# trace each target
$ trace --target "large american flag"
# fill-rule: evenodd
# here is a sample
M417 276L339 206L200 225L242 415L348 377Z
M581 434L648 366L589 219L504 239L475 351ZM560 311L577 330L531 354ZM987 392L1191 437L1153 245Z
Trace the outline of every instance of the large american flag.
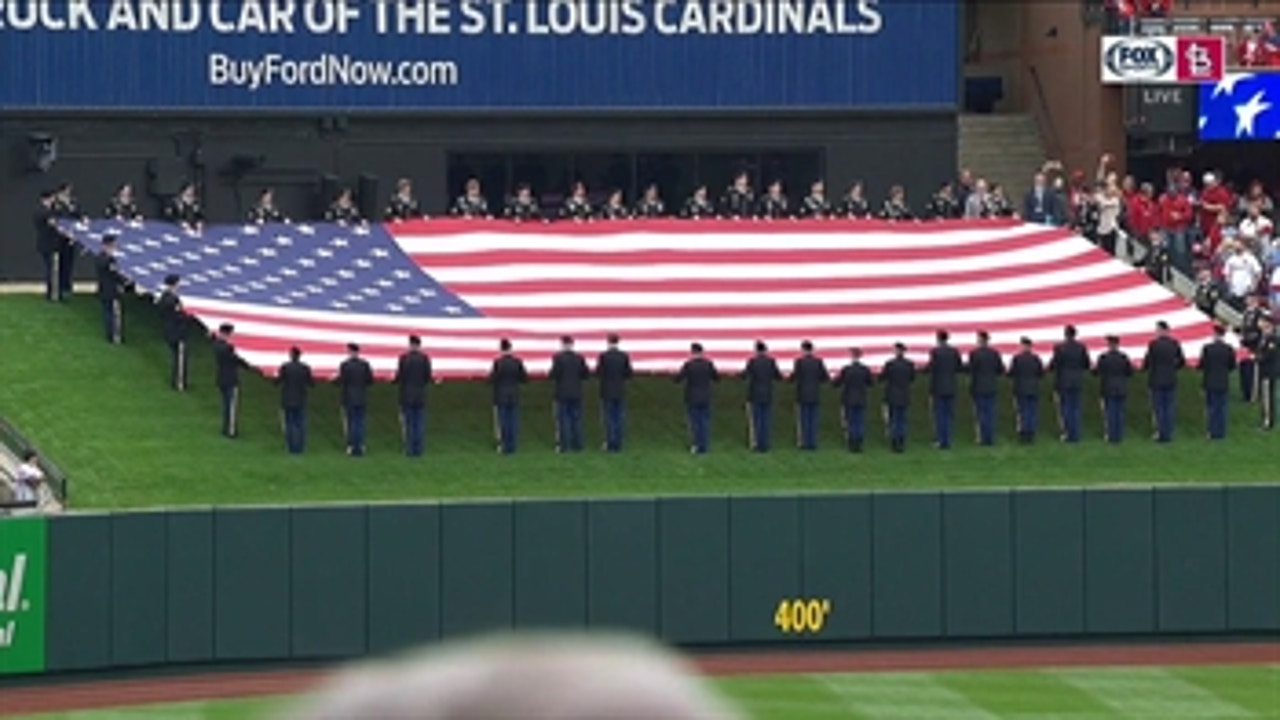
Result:
M479 220L427 220L351 227L329 224L213 225L197 234L160 222L64 222L63 229L90 252L98 252L104 232L118 234L121 270L146 292L159 291L165 274L179 273L185 307L209 329L227 321L236 324L235 346L248 363L270 373L283 361L290 345L298 345L319 375L335 373L349 342L357 342L380 376L390 375L410 333L420 334L442 377L474 377L486 373L501 337L510 338L533 372L545 372L563 334L573 335L585 354L603 350L606 333L618 332L639 371L670 372L687 357L690 341L703 342L709 357L733 367L750 355L754 341L762 338L784 357L808 338L828 362L844 362L849 346L862 346L870 363L884 362L896 341L907 343L912 358L923 359L938 328L950 329L955 343L968 348L976 330L986 329L1001 352L1013 352L1024 334L1046 355L1070 322L1095 352L1108 334L1120 334L1125 351L1139 358L1158 320L1166 320L1193 358L1212 332L1208 319L1171 292L1067 230L1008 221L901 223L873 221L653 221L529 224Z

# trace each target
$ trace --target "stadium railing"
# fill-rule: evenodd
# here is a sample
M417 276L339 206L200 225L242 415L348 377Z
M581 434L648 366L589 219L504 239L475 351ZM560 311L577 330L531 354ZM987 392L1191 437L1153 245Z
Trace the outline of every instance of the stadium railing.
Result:
M53 463L19 432L17 428L5 418L0 417L0 447L16 457L20 458L22 453L29 449L34 449L38 453L40 466L44 473L45 477L57 500L65 507L69 505L69 478L60 468Z

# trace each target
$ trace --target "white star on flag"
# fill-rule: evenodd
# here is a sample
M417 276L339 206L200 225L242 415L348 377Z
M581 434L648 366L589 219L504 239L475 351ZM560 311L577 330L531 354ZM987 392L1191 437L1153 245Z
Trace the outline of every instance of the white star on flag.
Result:
M390 253L382 248L374 248L370 253L371 256L375 258L382 258L389 257Z
M1258 116L1272 107L1271 103L1265 101L1265 91L1259 91L1251 97L1249 101L1242 105L1235 105L1235 112L1237 116L1236 137L1254 136L1255 122Z
M304 224L297 226L297 230L300 234L309 235L315 235L315 228L310 225Z
M282 235L276 237L275 240L276 244L285 247L292 246L293 242L292 238Z
M333 247L342 248L348 247L349 241L344 238L337 237L333 239L330 243Z
M1242 81L1253 77L1253 74L1247 73L1226 73L1221 81L1216 84L1210 98L1215 98L1224 93L1229 96L1233 94L1237 84Z

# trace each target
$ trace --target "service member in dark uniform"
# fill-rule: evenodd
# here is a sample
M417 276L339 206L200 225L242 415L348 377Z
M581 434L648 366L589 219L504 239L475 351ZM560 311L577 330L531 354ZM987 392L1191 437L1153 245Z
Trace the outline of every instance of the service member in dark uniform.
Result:
M1069 325L1064 328L1064 340L1055 345L1049 367L1050 372L1054 372L1054 391L1058 409L1061 438L1065 443L1076 443L1080 440L1081 424L1082 393L1084 377L1091 367L1091 361L1087 348L1077 340L1077 330L1074 325Z
M272 188L264 188L260 193L258 200L247 216L247 222L260 224L279 223L286 223L289 219L274 205L274 192Z
M56 214L54 207L57 192L49 190L41 193L38 207L33 216L33 225L36 237L36 246L45 270L46 299L51 302L61 302L64 298L59 281L59 270L58 253L62 236L55 226Z
M1011 360L1008 373L1011 378L1016 418L1016 427L1020 442L1027 444L1033 442L1038 428L1039 385L1045 371L1043 362L1033 350L1031 338L1023 337L1020 341L1020 350Z
M828 370L823 360L815 355L812 341L804 340L801 344L801 354L794 362L790 379L796 388L797 446L802 450L817 450L819 419L819 404L822 387L831 379Z
M111 344L122 344L122 313L121 296L125 280L120 274L116 255L117 251L117 238L112 235L105 235L102 239L102 250L96 260L97 295L102 307L103 324L107 341Z
M710 430L712 386L719 380L719 374L714 364L704 356L702 344L694 342L691 346L691 356L682 366L674 379L675 383L684 383L684 400L691 439L691 453L696 454L704 454L708 451Z
M189 232L199 232L203 229L204 213L194 184L188 182L181 187L179 193L172 198L165 208L165 219L170 222L179 225Z
M1104 441L1118 445L1123 439L1125 426L1125 411L1128 379L1133 375L1133 365L1129 357L1119 348L1120 340L1115 334L1106 337L1107 350L1098 356L1093 372L1099 379L1100 402L1104 424Z
M1196 308L1212 318L1216 313L1217 304L1222 298L1222 288L1218 281L1214 279L1210 270L1204 268L1198 275L1193 297Z
M768 452L771 446L771 437L774 383L783 378L775 360L769 353L766 343L762 340L757 340L755 344L755 354L748 360L742 373L742 377L746 382L746 404L748 448L754 452Z
M914 220L916 217L907 202L904 188L900 185L895 185L890 188L889 194L878 216L882 219L894 221L901 221Z
M509 200L504 209L504 217L517 222L534 221L541 219L541 210L532 192L532 188L526 183L517 184L516 193Z
M134 200L132 186L127 183L121 185L108 203L104 213L106 219L125 221L135 221L143 218Z
M1280 383L1280 338L1270 317L1265 315L1260 321L1260 337L1257 354L1257 372L1260 380L1258 397L1261 411L1261 428L1265 430L1274 429L1277 397L1277 387Z
M1213 340L1202 347L1198 367L1202 377L1202 388L1205 396L1207 437L1212 440L1225 439L1228 422L1228 398L1230 387L1230 378L1237 365L1236 350L1225 341L1225 327L1215 324Z
M643 196L636 204L634 211L634 218L658 218L666 215L665 204L661 198L658 185L655 183L651 183L646 186Z
M359 355L360 349L356 343L347 344L348 357L340 365L335 382L340 387L342 417L347 454L354 457L364 456L366 449L366 413L368 401L368 390L374 383L374 376L370 364Z
M187 338L190 320L184 310L178 291L181 276L171 273L164 278L164 288L157 300L162 326L163 337L169 349L171 358L171 385L176 391L183 392L187 389L187 380L189 353Z
M611 190L605 202L599 207L598 212L599 217L604 220L621 220L630 219L632 213L625 203L623 192L619 189L615 189Z
M573 182L569 196L565 200L560 213L560 218L581 222L590 221L594 215L587 189L583 181Z
M951 183L943 183L938 190L932 197L926 209L926 218L934 220L942 220L959 218L961 214L961 207L955 198Z
M56 230L58 241L58 281L61 297L65 299L71 296L73 292L74 266L76 258L76 247L68 236ZM83 216L79 209L74 196L74 187L69 183L63 183L57 190L57 194L53 204L54 218L65 220L84 220Z
M456 217L473 218L487 218L491 216L486 199L482 193L480 182L475 178L466 180L463 193L456 198L450 209L450 214Z
M1257 371L1257 357L1262 338L1261 322L1267 312L1262 305L1262 295L1250 294L1246 301L1246 307L1241 316L1238 332L1241 339L1241 345L1249 352L1249 356L1241 362L1239 368L1240 386L1243 400L1251 403L1258 394L1260 375Z
M1170 336L1168 323L1160 320L1157 324L1157 336L1149 343L1142 367L1147 373L1152 406L1154 439L1164 444L1172 440L1176 418L1175 405L1177 390L1178 373L1185 365L1185 357L1180 343Z
M826 197L824 181L816 180L811 185L809 194L802 200L797 209L798 217L805 218L822 219L828 217L832 214L832 207Z
M633 370L629 354L619 348L619 335L610 333L607 338L607 349L598 356L595 373L598 379L605 438L603 448L609 452L620 452L623 444L625 425L625 387L633 374Z
M915 366L906 356L906 346L900 342L894 344L894 357L884 365L879 379L885 386L884 400L885 416L892 452L901 453L905 450L907 427L907 413L910 402L911 386L915 378Z
M315 384L310 366L301 360L301 350L295 346L289 349L289 360L279 367L275 380L281 391L281 415L287 451L291 454L301 454L305 450L307 431L306 409L309 390Z
M761 198L757 210L757 216L763 219L783 219L791 217L790 202L784 191L781 181L775 179L768 187L765 195Z
M854 219L863 219L871 216L870 206L865 197L863 184L859 181L852 183L837 210L837 214L842 217Z
M423 217L417 200L413 193L411 181L407 178L397 180L395 193L392 195L384 212L384 219L388 221L397 222L416 219Z
M1148 277L1153 281L1160 284L1169 284L1172 279L1172 258L1163 233L1153 230L1146 254L1142 261L1142 265Z
M408 350L399 356L396 373L393 380L398 388L402 441L405 453L410 457L418 457L424 453L426 401L427 387L433 380L433 371L431 359L422 349L421 337L412 334L408 339Z
M554 387L554 397L553 414L555 422L556 452L580 452L584 447L582 406L584 382L590 377L590 371L585 358L574 350L574 339L564 335L561 339L561 349L553 357L549 375Z
M709 199L707 185L699 185L685 202L681 209L680 218L695 220L716 217L716 211Z
M1005 364L1000 352L990 346L990 337L988 331L980 330L976 335L977 345L969 354L965 368L970 376L970 390L973 401L976 424L976 436L978 444L988 446L994 444L996 421L996 398L998 391L999 379L1005 374Z
M360 224L362 220L359 210L355 204L352 191L348 188L343 188L335 199L329 206L325 213L324 221L347 225Z
M855 347L850 350L851 359L849 364L844 366L835 380L835 385L841 391L842 423L849 452L861 452L865 436L865 412L868 390L874 381L872 370L862 363L862 349Z
M719 214L725 218L738 219L754 217L755 208L755 196L750 184L749 174L743 170L735 175L732 183L725 191L720 200L719 207Z
M231 340L235 327L229 323L221 324L212 343L216 366L215 384L219 390L222 402L222 435L228 438L238 438L238 417L239 371L241 364Z
M519 425L519 413L518 409L520 388L528 379L527 371L522 360L514 355L510 340L505 338L500 341L500 356L493 361L488 380L493 389L494 415L494 429L498 452L504 454L513 454L517 448Z
M954 418L954 399L958 389L958 376L963 370L963 361L959 351L949 344L949 333L943 329L936 332L936 346L931 349L925 371L930 377L930 397L934 426L934 439L936 447L946 450L950 448Z

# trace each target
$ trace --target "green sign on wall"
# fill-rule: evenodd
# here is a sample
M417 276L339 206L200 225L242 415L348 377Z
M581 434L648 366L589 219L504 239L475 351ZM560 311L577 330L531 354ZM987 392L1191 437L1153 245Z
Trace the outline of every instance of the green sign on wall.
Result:
M0 674L39 672L45 670L45 609L47 553L47 524L45 518L0 518Z

